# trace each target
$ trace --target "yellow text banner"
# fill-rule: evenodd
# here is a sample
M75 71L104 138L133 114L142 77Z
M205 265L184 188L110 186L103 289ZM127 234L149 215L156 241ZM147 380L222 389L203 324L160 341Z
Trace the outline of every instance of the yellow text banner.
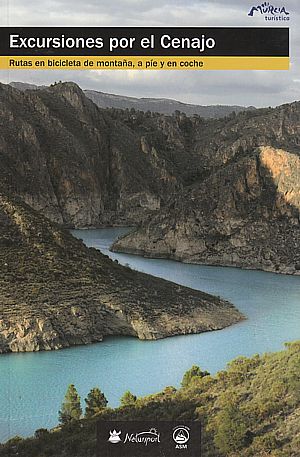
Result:
M13 70L85 70L288 70L290 65L290 57L255 57L233 56L235 57L205 56L201 57L179 56L119 56L115 57L109 56L46 56L0 56L0 69Z

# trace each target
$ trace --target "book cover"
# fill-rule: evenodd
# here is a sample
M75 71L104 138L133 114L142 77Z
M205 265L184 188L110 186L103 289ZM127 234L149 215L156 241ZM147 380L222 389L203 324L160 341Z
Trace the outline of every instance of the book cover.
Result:
M293 0L257 3L249 1L133 1L36 1L6 0L1 3L0 61L0 457L300 457L299 393L300 389L300 233L299 220L300 198L299 5Z

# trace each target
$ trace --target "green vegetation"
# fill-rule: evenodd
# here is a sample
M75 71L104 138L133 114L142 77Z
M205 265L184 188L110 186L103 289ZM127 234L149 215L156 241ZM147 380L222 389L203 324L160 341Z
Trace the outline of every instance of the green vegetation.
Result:
M80 419L82 412L80 401L80 397L74 385L70 384L67 390L64 401L62 404L61 410L59 412L59 421L62 425L66 425L70 423Z
M131 391L126 391L121 398L120 401L121 406L130 406L134 405L137 400L137 397L130 392Z
M98 387L93 387L95 388L92 388L87 397L85 400L86 406L85 412L85 416L86 418L90 418L102 411L102 410L106 408L108 402L105 396L100 390Z
M210 374L206 371L203 372L198 366L194 365L194 366L184 374L181 384L182 387L188 387L194 379L196 377L201 378Z
M183 422L188 419L201 421L203 429L203 448L202 457L300 457L300 400L299 396L300 386L300 342L287 344L285 350L277 353L260 356L256 355L251 358L239 357L228 365L227 369L212 376L194 367L185 374L182 387L177 390L173 387L167 387L162 392L132 401L134 396L128 391L122 398L122 406L116 409L104 408L89 419L76 420L49 432L42 429L36 432L35 438L26 439L14 438L0 448L0 457L95 457L95 424L98 418L106 420L139 420L154 419L167 420L178 419Z
M247 418L240 410L238 402L233 399L227 403L217 417L216 422L216 433L214 441L218 449L224 453L227 454L234 451L242 450L247 443L248 424Z

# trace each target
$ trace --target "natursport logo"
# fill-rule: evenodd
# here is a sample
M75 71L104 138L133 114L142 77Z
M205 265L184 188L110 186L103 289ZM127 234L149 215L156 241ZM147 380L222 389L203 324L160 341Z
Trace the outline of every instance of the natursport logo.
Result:
M150 428L150 430L137 433L126 433L126 435L124 439L124 444L128 443L143 444L147 447L149 443L150 444L160 443L160 435L155 428Z
M263 16L266 21L286 21L290 20L290 14L285 7L286 6L275 6L271 4L268 2L263 2L263 3L257 6L252 6L248 14L248 16L253 17L257 15L257 14Z

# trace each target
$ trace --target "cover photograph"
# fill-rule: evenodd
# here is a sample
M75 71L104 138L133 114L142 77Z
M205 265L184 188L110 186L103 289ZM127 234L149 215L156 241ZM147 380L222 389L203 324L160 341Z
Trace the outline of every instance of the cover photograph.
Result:
M113 3L102 0L29 0L1 0L0 14L0 457L300 457L300 4L295 0L256 2L249 0L117 0Z

